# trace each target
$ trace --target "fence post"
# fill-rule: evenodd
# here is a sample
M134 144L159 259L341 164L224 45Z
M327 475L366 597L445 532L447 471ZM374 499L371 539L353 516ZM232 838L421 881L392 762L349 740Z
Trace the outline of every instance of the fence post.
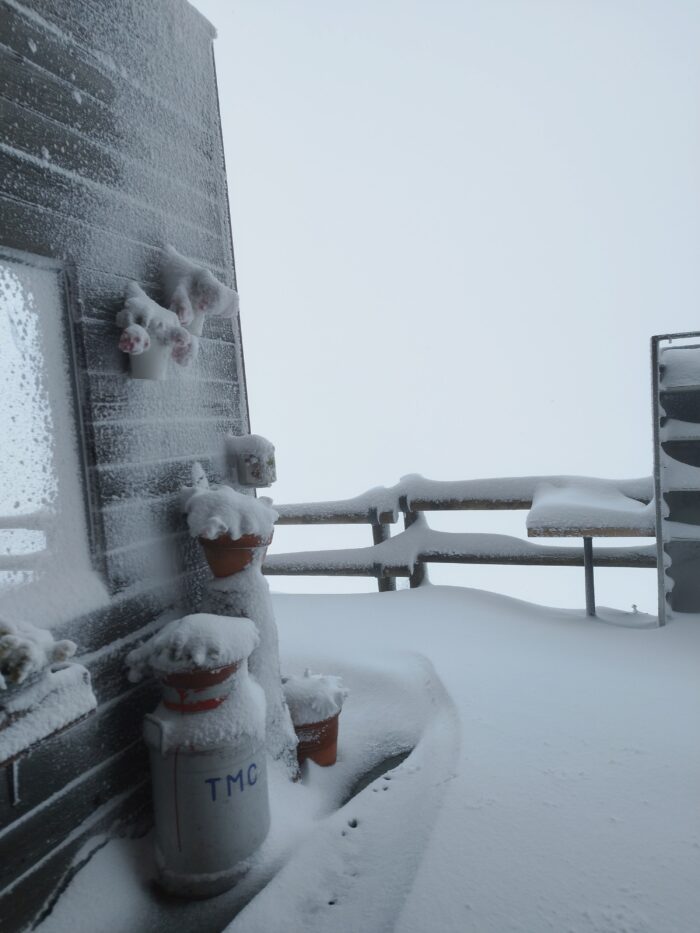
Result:
M373 513L371 522L373 541L374 545L380 544L391 537L390 530L390 525L379 522L376 510ZM396 581L395 577L387 576L378 576L377 579L379 592L396 591Z
M427 572L425 563L416 561L413 571L410 575L409 580L409 584L412 589L420 586L427 581ZM408 506L406 497L402 496L399 503L401 509L403 513L404 523L404 529L406 530L421 519L421 514L410 510Z

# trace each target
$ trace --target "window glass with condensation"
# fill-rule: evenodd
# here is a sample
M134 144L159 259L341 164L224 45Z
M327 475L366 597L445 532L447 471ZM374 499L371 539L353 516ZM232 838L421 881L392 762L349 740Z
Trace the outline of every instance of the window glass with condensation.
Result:
M0 619L11 623L24 621L45 627L81 615L106 602L107 594L100 577L93 569L86 520L86 502L73 381L63 270L37 257L0 253Z

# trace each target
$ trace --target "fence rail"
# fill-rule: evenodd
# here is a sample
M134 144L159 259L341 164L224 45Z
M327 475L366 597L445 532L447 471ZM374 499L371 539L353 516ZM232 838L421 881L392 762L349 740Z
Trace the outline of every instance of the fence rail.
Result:
M426 563L445 563L556 566L583 566L586 570L586 600L589 614L595 614L592 572L593 566L654 568L657 562L655 545L627 547L592 547L591 538L585 535L583 547L540 545L508 535L442 532L429 528L423 512L446 510L530 510L539 485L562 486L586 483L591 490L613 490L641 503L649 503L653 495L652 477L629 480L603 480L564 476L442 482L411 475L392 488L380 487L352 499L275 506L280 516L277 524L370 524L374 545L366 547L269 555L263 569L268 575L302 575L363 576L377 578L380 591L396 589L396 577L408 577L413 588L426 580ZM618 536L639 534L638 530L621 528L618 520L614 525ZM403 516L404 530L392 536L390 527ZM594 518L601 521L600 512Z

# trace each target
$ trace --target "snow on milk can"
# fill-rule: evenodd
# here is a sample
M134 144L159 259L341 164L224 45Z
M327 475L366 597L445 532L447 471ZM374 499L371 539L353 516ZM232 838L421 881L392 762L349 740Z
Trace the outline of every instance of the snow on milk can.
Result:
M152 773L156 855L161 885L171 892L186 897L209 897L227 890L244 874L247 860L266 838L270 823L265 746L265 702L263 690L248 674L247 659L259 641L254 622L244 618L233 619L198 613L170 623L127 657L131 680L139 680L150 668L163 683L163 699L154 713L146 716L143 735L149 747Z

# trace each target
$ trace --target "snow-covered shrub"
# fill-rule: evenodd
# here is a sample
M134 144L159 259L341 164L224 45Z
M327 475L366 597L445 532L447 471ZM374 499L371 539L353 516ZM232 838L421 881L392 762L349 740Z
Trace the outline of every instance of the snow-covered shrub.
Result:
M123 328L119 343L119 349L133 356L140 356L149 352L169 354L179 365L187 365L196 355L198 347L198 339L184 328L174 312L164 308L148 297L136 283L130 283L127 289L124 307L117 313L116 320L117 325Z
M227 485L210 485L200 464L196 463L193 468L193 486L183 488L183 509L187 516L189 530L192 536L213 540L223 534L227 534L234 540L246 535L253 535L268 539L279 514L270 506L270 500L264 497L256 498L239 493Z
M75 654L76 646L74 642L67 640L55 641L50 631L36 627L28 623L16 624L0 621L0 690L4 690L10 685L20 685L32 675L42 671L53 663L63 661Z
M340 712L349 692L343 685L340 677L328 675L314 674L307 668L303 676L288 677L284 681L284 694L294 725L298 726L321 722L334 716Z
M205 316L234 317L238 312L238 293L220 282L216 278L208 269L197 265L181 255L171 246L166 246L163 267L163 274L166 296L171 311L176 314L181 324L197 335L201 335Z

